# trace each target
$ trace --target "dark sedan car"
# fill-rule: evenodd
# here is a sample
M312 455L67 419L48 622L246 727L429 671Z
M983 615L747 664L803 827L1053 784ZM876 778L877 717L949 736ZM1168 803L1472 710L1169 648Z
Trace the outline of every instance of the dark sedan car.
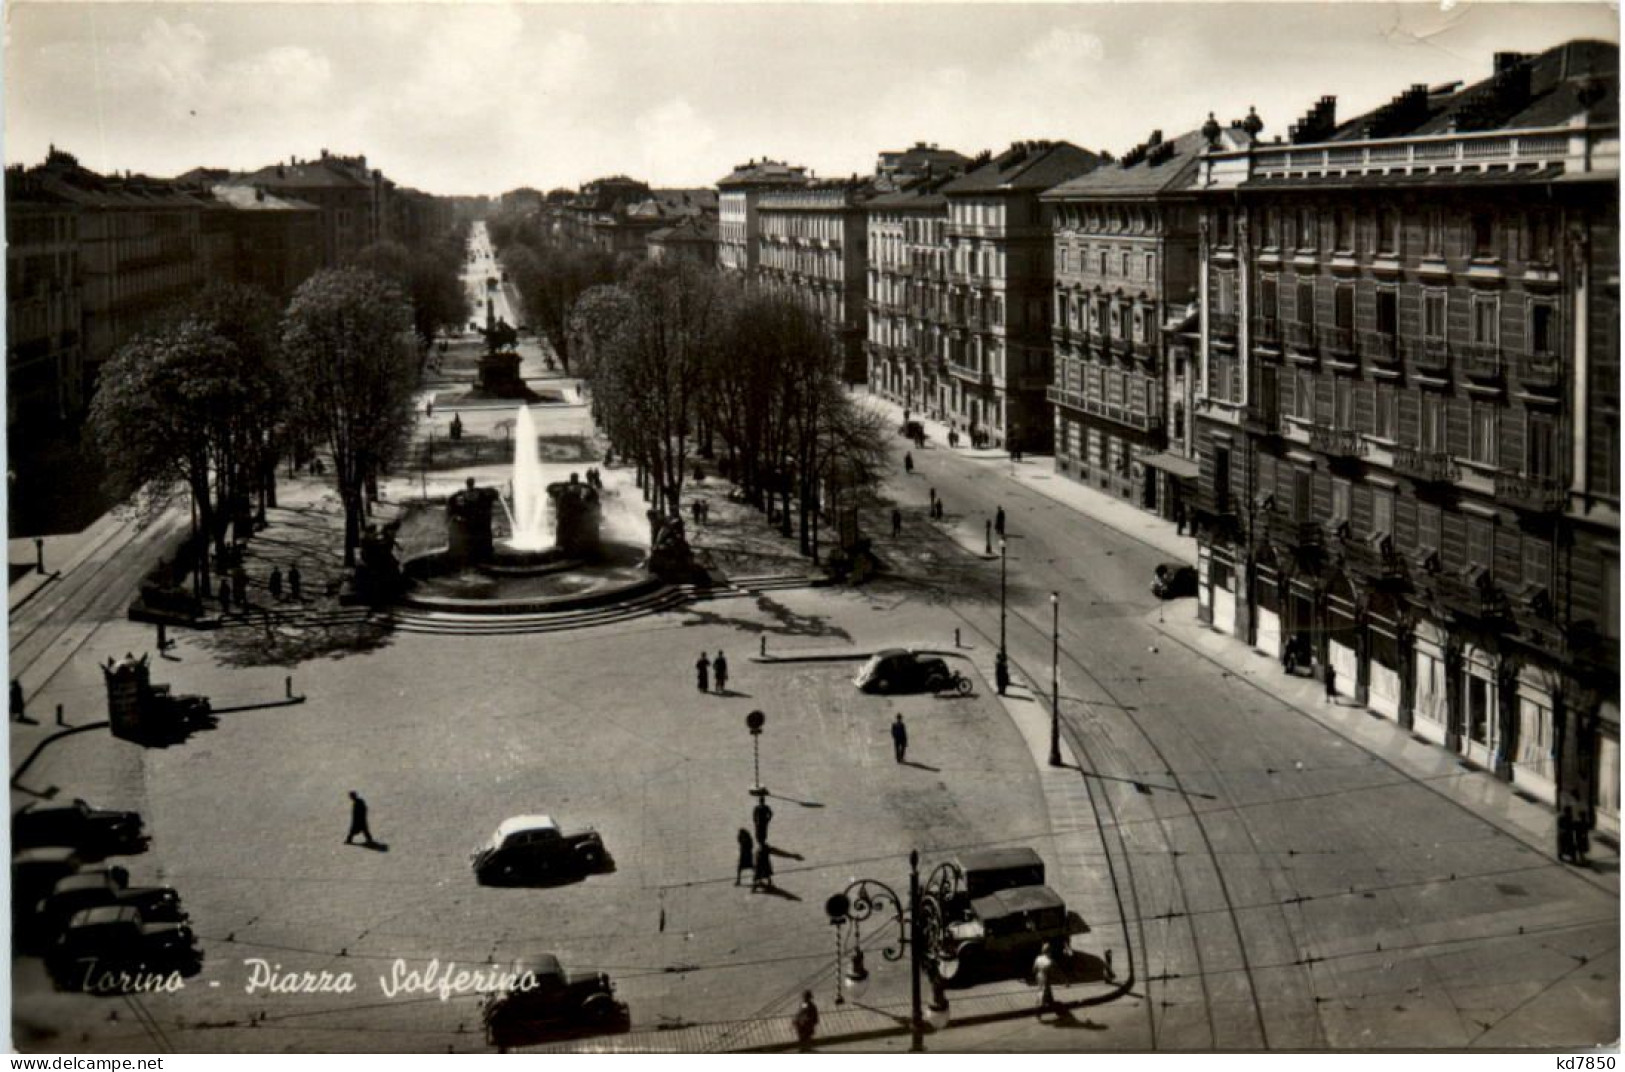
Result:
M471 866L479 883L487 885L518 885L537 882L544 883L586 875L605 867L608 858L601 836L591 829L566 834L552 818L546 815L522 815L507 819L500 824L490 840L471 855Z
M875 653L858 672L853 682L861 692L883 694L919 692L939 692L951 689L967 695L972 688L970 680L951 668L944 659L905 649L885 649Z
M1163 563L1156 567L1151 587L1153 594L1159 598L1166 600L1195 595L1197 590L1197 573L1193 567L1176 563Z
M94 808L83 800L77 799L65 804L32 802L14 814L12 825L12 850L48 846L66 846L74 848L86 860L99 859L114 855L138 853L146 849L148 842L140 814L133 812Z
M600 971L566 972L554 956L543 953L516 964L518 981L513 988L488 995L481 1010L488 1043L504 1051L515 1046L535 1045L562 1036L609 1033L626 1030L629 1022L627 1006L618 1000L608 975Z

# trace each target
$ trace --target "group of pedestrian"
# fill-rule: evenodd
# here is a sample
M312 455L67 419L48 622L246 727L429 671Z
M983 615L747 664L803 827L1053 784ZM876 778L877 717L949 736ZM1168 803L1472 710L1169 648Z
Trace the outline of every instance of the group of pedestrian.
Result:
M930 496L929 513L929 518L937 520L942 520L944 516L944 506L934 487L929 489Z
M1589 849L1589 836L1591 824L1571 807L1565 807L1557 819L1558 859L1580 866L1586 866Z
M693 521L696 526L708 522L709 514L709 500L697 498L691 502L691 512Z
M773 889L773 869L771 852L768 841L769 825L773 816L773 811L762 794L752 811L752 818L755 834L753 839L751 832L741 828L737 832L738 854L735 885L741 885L741 876L748 870L752 875L751 892Z
M585 480L588 486L598 490L603 490L603 484L597 467L587 467L585 474Z
M695 665L698 691L705 693L710 691L710 682L714 676L716 694L725 695L727 690L728 664L724 653L720 649L714 659L709 659L703 650Z

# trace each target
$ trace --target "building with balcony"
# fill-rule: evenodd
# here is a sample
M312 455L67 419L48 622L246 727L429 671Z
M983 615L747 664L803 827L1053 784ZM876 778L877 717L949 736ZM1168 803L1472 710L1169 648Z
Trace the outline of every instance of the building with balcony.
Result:
M869 389L906 407L940 418L947 410L947 244L948 206L940 188L957 175L951 170L938 177L916 181L904 189L878 196L868 203L867 340Z
M312 204L271 194L261 188L227 182L215 185L209 192L213 202L202 216L203 242L210 250L205 259L210 262L209 281L231 281L261 288L279 301L286 302L296 288L322 266L323 234L321 211Z
M1093 169L1100 158L1067 142L1030 141L1016 143L998 155L984 154L973 161L966 173L941 187L948 206L947 243L948 328L944 406L950 425L968 433L973 441L1036 452L1049 448L1053 429L1048 392L1053 383L1051 313L1054 302L1053 237L1042 193Z
M1157 130L1145 143L1041 195L1054 224L1053 363L1054 454L1057 471L1168 517L1182 519L1197 471L1189 430L1195 378L1187 346L1178 345L1181 327L1196 296L1198 211L1189 187L1206 140L1198 130L1165 142Z
M79 202L50 189L35 168L33 174L18 166L6 169L6 264L7 430L13 453L34 433L59 427L81 414L88 400L82 332L83 296L79 262Z
M349 263L362 249L388 235L385 229L388 192L392 186L377 170L368 170L365 156L340 156L323 149L319 158L303 160L291 156L287 163L277 163L246 174L231 176L232 184L260 189L271 195L314 205L320 212L322 224L322 267L336 267Z
M1593 812L1599 830L1618 833L1618 48L1579 40L1538 55L1497 54L1490 78L1469 86L1414 86L1373 112L1339 124L1333 98L1323 98L1284 140L1260 141L1260 123L1208 124L1196 185L1200 202L1198 451L1200 459L1199 614L1267 653L1334 670L1339 692L1544 800Z
M759 230L758 203L762 193L770 190L801 187L811 180L806 168L765 159L760 161L752 160L736 169L718 182L718 224L717 265L723 270L753 273L757 267Z
M755 206L758 224L757 275L767 286L797 295L816 310L837 341L843 357L843 375L848 383L864 383L867 369L863 346L866 330L867 204L877 192L871 178L811 181L801 186L760 191Z

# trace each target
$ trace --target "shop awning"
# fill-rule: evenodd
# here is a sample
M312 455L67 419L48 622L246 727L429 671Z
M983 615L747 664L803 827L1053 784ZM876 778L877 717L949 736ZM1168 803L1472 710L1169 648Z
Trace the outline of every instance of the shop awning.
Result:
M1168 452L1153 453L1136 459L1143 464L1168 473L1173 476L1184 479L1196 479L1199 475L1199 466L1196 460Z

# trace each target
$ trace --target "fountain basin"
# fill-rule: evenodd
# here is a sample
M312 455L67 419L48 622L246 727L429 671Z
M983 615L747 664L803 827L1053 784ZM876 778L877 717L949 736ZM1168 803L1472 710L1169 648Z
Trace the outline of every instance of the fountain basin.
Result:
M408 584L398 603L414 609L463 614L507 615L582 610L624 603L658 591L665 583L645 570L646 549L625 544L605 543L593 561L571 556L560 549L518 550L498 543L491 558L474 565L462 565L444 548L409 558L401 567Z

